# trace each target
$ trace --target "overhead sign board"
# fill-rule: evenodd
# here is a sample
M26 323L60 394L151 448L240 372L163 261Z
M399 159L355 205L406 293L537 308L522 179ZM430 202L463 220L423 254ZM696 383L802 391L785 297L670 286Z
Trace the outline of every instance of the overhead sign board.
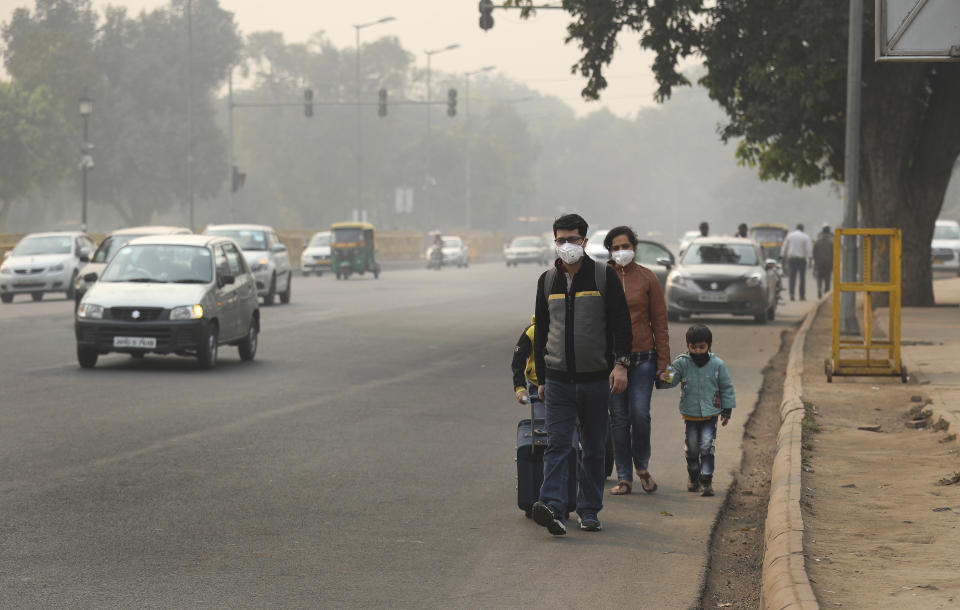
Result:
M960 0L876 0L875 24L876 40L876 61L928 62L933 61L960 61Z

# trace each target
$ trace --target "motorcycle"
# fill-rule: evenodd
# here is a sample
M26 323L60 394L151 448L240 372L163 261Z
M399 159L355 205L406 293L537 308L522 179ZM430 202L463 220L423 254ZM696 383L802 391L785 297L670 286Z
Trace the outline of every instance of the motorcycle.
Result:
M443 256L442 247L434 246L428 251L427 264L427 269L435 269L439 271L443 265Z

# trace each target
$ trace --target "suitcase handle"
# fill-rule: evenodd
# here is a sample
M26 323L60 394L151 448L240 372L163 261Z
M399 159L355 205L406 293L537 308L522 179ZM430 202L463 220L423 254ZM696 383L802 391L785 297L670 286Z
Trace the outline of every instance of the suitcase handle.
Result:
M530 429L529 438L531 438L532 443L537 435L538 437L538 431L535 428L535 403L539 401L539 399L528 395L524 402L530 404L531 413L530 422ZM545 431L539 434L540 435L545 437L546 433Z

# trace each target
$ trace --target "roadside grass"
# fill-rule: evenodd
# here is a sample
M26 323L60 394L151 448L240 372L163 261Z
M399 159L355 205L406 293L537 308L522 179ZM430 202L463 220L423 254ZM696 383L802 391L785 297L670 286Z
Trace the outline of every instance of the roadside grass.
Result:
M811 401L803 400L804 410L804 416L801 423L802 431L802 448L806 451L811 451L813 446L811 437L820 431L820 427L816 420L818 413L814 404Z

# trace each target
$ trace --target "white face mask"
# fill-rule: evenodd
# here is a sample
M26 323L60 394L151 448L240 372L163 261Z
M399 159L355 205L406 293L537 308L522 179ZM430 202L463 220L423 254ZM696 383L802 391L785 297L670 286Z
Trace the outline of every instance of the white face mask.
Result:
M562 245L557 247L558 254L562 261L567 264L575 264L582 258L584 251L582 246L569 243L565 243Z
M615 262L617 264L623 267L627 265L634 260L635 256L635 251L631 250L619 250L612 253L611 256Z

